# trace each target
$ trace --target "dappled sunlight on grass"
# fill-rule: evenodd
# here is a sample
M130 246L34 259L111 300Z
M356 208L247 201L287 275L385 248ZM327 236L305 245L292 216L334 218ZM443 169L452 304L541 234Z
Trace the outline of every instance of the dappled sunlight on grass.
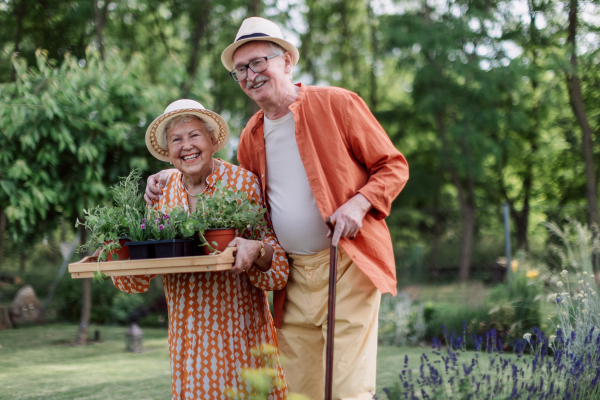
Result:
M15 399L154 399L170 398L170 368L168 354L167 330L145 329L144 353L134 354L126 352L124 342L125 327L90 327L91 335L97 328L101 333L101 341L84 346L73 346L70 342L75 338L77 326L54 325L50 326L36 327L0 332L0 398Z

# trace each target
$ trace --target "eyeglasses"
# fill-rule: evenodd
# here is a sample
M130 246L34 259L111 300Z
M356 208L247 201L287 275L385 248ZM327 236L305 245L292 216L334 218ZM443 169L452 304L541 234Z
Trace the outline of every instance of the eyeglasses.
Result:
M247 77L247 69L249 68L255 73L260 73L265 71L268 67L267 60L281 55L283 54L279 54L266 57L261 57L253 60L249 63L236 68L229 73L235 81L238 82L245 80Z

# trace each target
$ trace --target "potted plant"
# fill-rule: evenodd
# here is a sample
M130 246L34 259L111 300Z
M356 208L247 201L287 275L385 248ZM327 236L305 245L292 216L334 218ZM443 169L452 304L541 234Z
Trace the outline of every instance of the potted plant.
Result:
M130 259L142 259L155 258L154 245L155 241L151 240L152 222L148 223L146 218L141 218L143 219L128 221L127 224L127 234L131 241L124 244L129 248Z
M192 237L198 224L194 221L189 219L186 211L179 207L175 207L166 213L159 212L154 210L150 210L153 219L152 230L152 236L158 240L155 244L155 252L157 258L191 256L195 255L194 244Z
M141 178L141 172L135 168L129 175L111 188L113 195L114 201L120 211L120 225L124 236L128 237L130 241L124 244L129 248L129 254L131 259L139 259L154 258L154 248L151 233L151 227L146 220L146 204L139 189L139 182Z
M80 253L89 249L95 249L100 246L100 252L98 256L98 262L112 260L128 259L129 257L127 250L123 245L128 239L121 237L120 210L113 206L96 206L88 210L84 209L84 221L82 222L77 219L75 227L83 225L84 229L89 232L89 238L85 243L78 247L77 252ZM101 282L107 277L98 268L94 275L94 282L98 281Z
M200 242L204 247L206 253L222 252L232 240L236 237L236 233L241 233L248 229L250 238L255 238L257 234L256 228L260 225L264 225L264 215L267 209L262 207L253 199L249 199L247 194L242 191L236 192L225 187L222 181L215 183L215 193L209 197L199 197L196 209L190 218L198 221Z

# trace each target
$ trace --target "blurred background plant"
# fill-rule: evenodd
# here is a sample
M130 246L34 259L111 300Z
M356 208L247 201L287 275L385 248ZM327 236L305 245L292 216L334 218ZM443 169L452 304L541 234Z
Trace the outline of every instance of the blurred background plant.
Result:
M242 393L237 391L237 389L227 389L225 392L226 397L231 400L241 400L245 399L252 400L267 400L272 397L270 394L275 389L282 389L286 384L279 378L277 368L277 354L278 350L274 347L269 345L262 345L251 349L251 354L256 360L261 367L255 368L243 368L240 375L248 390ZM292 400L311 400L307 397L297 393L288 393L287 399Z

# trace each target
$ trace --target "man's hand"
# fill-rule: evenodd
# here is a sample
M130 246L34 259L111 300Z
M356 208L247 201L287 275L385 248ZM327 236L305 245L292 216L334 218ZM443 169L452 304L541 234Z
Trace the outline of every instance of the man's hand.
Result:
M164 170L157 173L148 177L147 182L144 198L147 204L151 206L157 201L162 193L161 189L166 186L166 182L168 178L172 173L176 171L175 169L170 169L168 170Z
M359 193L348 201L335 211L335 212L330 218L331 223L335 226L333 237L330 229L327 236L332 238L332 246L337 246L341 237L353 237L358 233L362 226L362 222L367 212L371 209L372 205L363 195Z
M262 248L261 242L253 240L249 240L237 237L227 245L230 247L236 247L235 263L231 270L235 275L239 275L249 270L260 257L260 253ZM271 255L265 254L265 258L272 257L272 250L270 250ZM268 254L270 246L266 244L265 248ZM270 268L266 268L267 271Z

